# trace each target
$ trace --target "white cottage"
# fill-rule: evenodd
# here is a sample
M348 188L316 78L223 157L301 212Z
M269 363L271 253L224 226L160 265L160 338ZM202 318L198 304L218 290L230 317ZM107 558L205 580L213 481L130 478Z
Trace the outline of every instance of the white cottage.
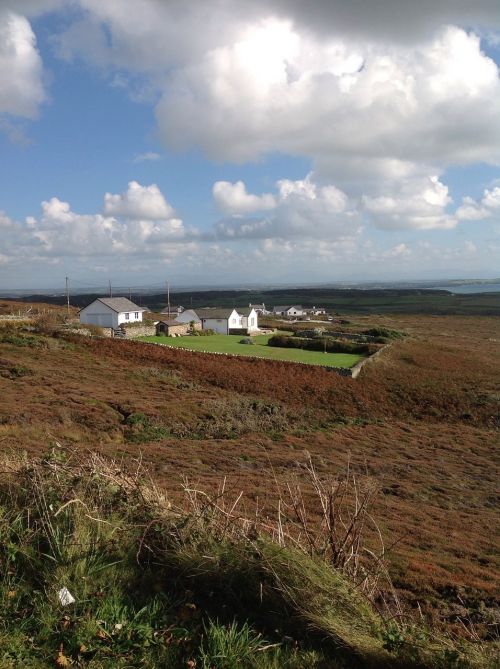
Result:
M117 297L115 298L98 298L84 308L80 310L80 323L85 324L91 324L103 327L117 328L123 323L131 323L142 322L142 314L148 310L138 306L125 297Z
M201 321L203 330L211 329L220 334L229 334L231 329L242 329L242 316L233 308L224 309L210 308L205 309L196 309L196 313Z
M248 333L254 332L259 330L258 323L258 314L255 308L251 307L247 308L238 308L238 312L241 317L241 328L247 329Z
M306 312L301 305L291 305L293 306L285 305L281 305L273 307L273 315L279 315L289 317L300 317L305 316Z

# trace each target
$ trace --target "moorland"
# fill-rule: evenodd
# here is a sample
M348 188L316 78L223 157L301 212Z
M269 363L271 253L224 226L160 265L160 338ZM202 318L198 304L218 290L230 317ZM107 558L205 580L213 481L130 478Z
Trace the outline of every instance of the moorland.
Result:
M429 626L467 642L492 643L497 618L499 587L497 494L500 415L500 327L497 317L419 314L359 314L348 319L353 330L374 327L392 328L404 334L371 363L366 365L357 379L344 378L328 370L272 360L211 356L192 351L151 346L145 343L63 335L57 328L7 325L0 330L0 444L4 455L25 453L29 462L41 462L55 449L71 461L91 453L120 460L122 470L139 461L172 501L182 496L186 483L213 495L223 482L248 513L274 508L285 481L300 485L311 524L321 520L308 463L320 478L343 477L349 470L361 481L372 481L379 493L371 499L370 517L376 520L377 533L367 528L366 541L370 548L382 535L391 579L406 617L424 619ZM405 660L399 666L468 666L454 645L441 655L442 664ZM289 657L264 666L355 666L359 659L337 664L318 655L305 664L304 656L293 664ZM396 632L386 634L384 647L391 652L405 645ZM188 598L196 599L196 587L183 586ZM367 662L358 666L391 666L387 657L377 665Z

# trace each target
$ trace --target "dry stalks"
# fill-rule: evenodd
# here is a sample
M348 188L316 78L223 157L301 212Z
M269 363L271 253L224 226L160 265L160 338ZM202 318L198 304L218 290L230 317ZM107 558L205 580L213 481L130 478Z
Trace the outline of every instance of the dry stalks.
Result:
M404 613L389 574L386 549L380 528L370 513L370 509L379 489L375 481L368 477L358 478L349 466L343 476L326 479L320 478L310 457L302 468L303 474L283 483L275 479L277 494L273 513L266 512L257 504L252 514L242 507L245 500L243 492L228 491L227 480L223 480L218 490L210 494L185 482L183 488L185 495L181 513L191 521L185 527L187 537L199 523L219 542L229 539L253 541L260 537L267 537L280 547L297 549L313 558L320 558L333 569L343 574L384 616L403 621Z

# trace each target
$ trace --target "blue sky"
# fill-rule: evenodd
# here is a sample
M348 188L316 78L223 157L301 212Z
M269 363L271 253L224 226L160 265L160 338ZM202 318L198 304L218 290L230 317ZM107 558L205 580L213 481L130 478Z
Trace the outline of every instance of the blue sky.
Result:
M148 0L131 4L123 0L1 0L0 15L0 288L58 287L66 277L90 285L104 285L110 279L122 285L150 285L169 279L172 284L223 285L261 283L428 279L462 277L492 278L500 275L500 8L497 2L422 1L417 12L413 3L397 0L407 11L395 14L393 0L372 3L356 0L347 7L339 0L315 0L307 13L299 0L216 0L212 3Z

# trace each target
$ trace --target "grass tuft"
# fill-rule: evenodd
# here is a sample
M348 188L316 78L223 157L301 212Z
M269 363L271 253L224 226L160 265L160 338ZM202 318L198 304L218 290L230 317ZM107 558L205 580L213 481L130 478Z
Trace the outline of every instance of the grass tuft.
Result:
M280 484L283 492L276 515L242 512L242 494L231 497L223 484L214 494L184 485L181 502L174 504L152 481L139 463L134 470L90 452L84 460L73 459L57 446L39 460L9 457L0 464L0 664L1 668L71 666L91 669L181 667L262 669L310 667L314 669L368 667L493 668L494 657L482 643L457 645L437 638L420 627L400 625L398 615L389 626L369 602L385 571L369 571L381 559L370 549L353 572L351 563L364 547L362 518L367 522L371 487L356 483L354 500L348 500L353 478L327 484L309 467L317 488L317 499L326 502L323 520L336 518L338 530L327 525L313 529L295 509L306 505L295 485ZM75 601L67 606L61 600L60 590L67 587ZM319 537L326 531L328 550ZM349 547L339 552L339 542Z

